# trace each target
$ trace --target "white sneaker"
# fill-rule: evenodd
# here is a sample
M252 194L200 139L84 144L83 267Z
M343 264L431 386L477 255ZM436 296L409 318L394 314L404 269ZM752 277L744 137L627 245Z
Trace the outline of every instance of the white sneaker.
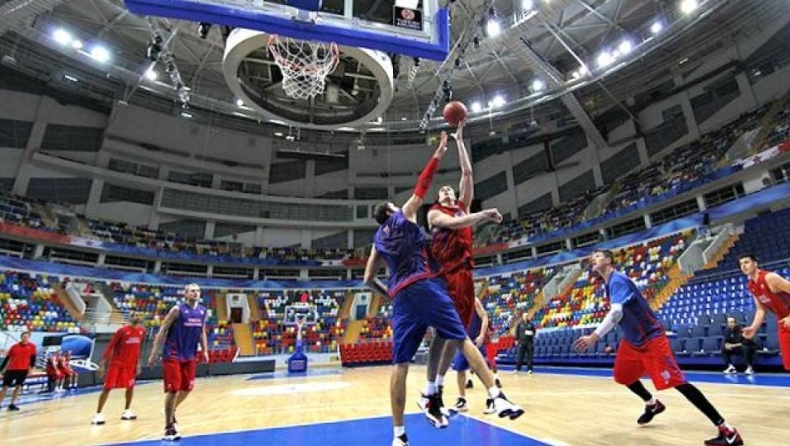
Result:
M106 421L104 415L101 413L96 413L92 419L91 422L92 425L104 425Z
M440 429L448 427L449 423L448 417L444 415L439 404L439 395L437 394L429 396L422 395L418 400L418 407L422 410L430 424Z
M136 414L129 409L127 409L122 412L121 417L122 420L136 420L137 418Z
M737 373L737 370L734 365L730 364L732 365L727 366L729 367L722 372L725 374L733 374Z
M509 417L512 421L518 418L524 414L524 409L519 406L514 404L507 399L503 393L499 393L501 394L494 399L494 404L493 404L495 411L500 418Z
M513 370L512 370L511 374L518 374L519 372L519 370L515 369Z
M534 373L533 370L529 370L526 372L530 375L532 375Z
M750 366L746 369L745 374L748 375L753 375L755 373L752 366Z

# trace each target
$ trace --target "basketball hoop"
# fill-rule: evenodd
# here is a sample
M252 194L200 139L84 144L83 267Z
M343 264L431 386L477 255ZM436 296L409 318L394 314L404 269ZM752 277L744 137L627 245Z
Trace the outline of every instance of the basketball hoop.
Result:
M324 93L326 77L336 68L339 61L339 50L337 44L332 43L305 41L271 34L268 39L268 47L283 76L282 86L288 96L297 99L308 99Z

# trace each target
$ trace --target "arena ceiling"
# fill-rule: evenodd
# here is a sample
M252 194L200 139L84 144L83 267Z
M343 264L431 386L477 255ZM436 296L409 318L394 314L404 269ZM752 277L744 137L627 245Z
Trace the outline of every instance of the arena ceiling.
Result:
M499 94L506 104L475 115L482 134L497 121L497 128L517 127L533 121L542 127L552 121L557 128L580 124L588 133L596 131L589 120L638 92L677 73L687 72L700 64L705 55L738 38L758 31L765 23L790 14L790 1L774 0L533 0L531 9L525 11L521 0L456 0L452 6L453 51L445 62L422 61L417 68L409 56L400 59L396 96L378 128L368 130L414 131L425 125L425 114L442 102L444 81L452 85L453 97L488 105ZM226 85L221 68L224 46L221 32L215 26L204 40L198 36L196 23L141 17L128 12L120 0L0 0L0 49L5 67L39 78L50 85L100 101L124 101L158 109L173 108L182 98L161 66L157 82L144 77L151 64L145 53L155 30L162 32L193 107L215 115L254 122L257 118L240 107ZM57 43L52 34L60 27L83 44L82 53ZM502 35L489 39L484 32L492 5L502 25ZM102 63L90 58L88 45L105 44L110 59ZM682 10L690 1L699 7L689 14ZM601 64L601 53L606 52L613 59ZM374 9L380 0L369 2Z

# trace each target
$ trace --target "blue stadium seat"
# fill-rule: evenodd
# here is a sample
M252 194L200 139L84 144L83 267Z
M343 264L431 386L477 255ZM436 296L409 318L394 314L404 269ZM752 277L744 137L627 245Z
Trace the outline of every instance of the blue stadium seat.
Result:
M688 354L685 351L685 344L686 338L671 338L670 343L671 349L678 355L684 356Z
M720 337L709 336L702 339L702 351L697 355L708 355L717 354L721 352L721 348L722 338Z
M690 337L704 337L708 336L708 326L706 325L697 325L693 327L692 327L690 331Z
M700 353L703 337L692 337L687 339L685 345L685 349L689 354L694 355Z

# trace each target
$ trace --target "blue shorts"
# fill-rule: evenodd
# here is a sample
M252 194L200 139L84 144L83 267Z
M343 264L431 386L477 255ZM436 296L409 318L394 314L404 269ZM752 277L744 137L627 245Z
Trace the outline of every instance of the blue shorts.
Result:
M399 291L393 298L393 314L392 318L393 334L393 363L397 364L410 362L419 348L428 327L434 327L437 336L449 340L466 340L467 334L442 279L429 279L416 282Z
M463 371L467 371L471 368L469 363L466 357L460 351L456 351L453 361L452 365L452 369L459 372ZM484 344L478 348L484 359L487 353L485 344Z

